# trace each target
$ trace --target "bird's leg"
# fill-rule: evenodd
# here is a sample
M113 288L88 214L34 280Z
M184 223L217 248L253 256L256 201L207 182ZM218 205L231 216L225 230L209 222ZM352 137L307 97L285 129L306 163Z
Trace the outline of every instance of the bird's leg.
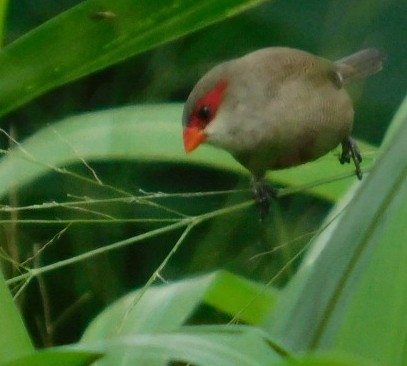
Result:
M362 161L362 157L359 149L356 143L351 137L347 137L346 139L342 141L342 152L340 156L339 160L341 164L348 163L350 163L351 158L352 159L354 163L356 170L356 174L359 180L361 180L363 175L360 165Z
M262 179L253 178L252 185L256 201L260 209L260 220L263 221L269 213L270 207L270 200L277 197L277 189L268 184Z

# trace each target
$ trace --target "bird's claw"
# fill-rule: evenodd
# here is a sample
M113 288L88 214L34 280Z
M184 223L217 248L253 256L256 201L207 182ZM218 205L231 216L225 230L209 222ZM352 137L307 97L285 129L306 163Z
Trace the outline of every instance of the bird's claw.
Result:
M363 173L361 169L360 164L362 161L362 157L359 149L355 141L350 137L347 137L342 143L342 152L339 158L340 163L342 164L346 163L350 163L351 159L353 160L356 170L356 174L359 180L361 180L363 175Z
M277 197L277 189L273 188L272 186L268 184L263 181L253 181L253 188L256 201L260 209L260 220L263 221L267 216L269 212L270 208L270 203L271 199Z

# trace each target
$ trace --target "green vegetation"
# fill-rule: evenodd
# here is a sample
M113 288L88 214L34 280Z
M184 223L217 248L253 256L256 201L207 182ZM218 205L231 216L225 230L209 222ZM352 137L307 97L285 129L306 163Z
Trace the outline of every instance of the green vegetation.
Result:
M164 365L170 362L197 365L299 365L350 366L407 365L406 337L407 321L407 225L407 110L404 45L406 4L394 1L310 1L305 5L293 0L274 2L255 0L184 0L150 1L114 0L12 2L0 1L0 34L4 46L0 53L0 101L2 156L0 160L0 219L2 230L0 253L0 366L59 365ZM383 72L352 88L356 112L355 130L363 155L364 180L358 183L350 166L340 166L336 151L309 165L268 174L271 183L281 187L281 197L272 203L270 216L262 223L250 190L248 174L225 152L206 146L188 156L183 153L181 137L182 104L197 78L216 62L271 45L288 45L335 59L369 45L383 49L389 57Z

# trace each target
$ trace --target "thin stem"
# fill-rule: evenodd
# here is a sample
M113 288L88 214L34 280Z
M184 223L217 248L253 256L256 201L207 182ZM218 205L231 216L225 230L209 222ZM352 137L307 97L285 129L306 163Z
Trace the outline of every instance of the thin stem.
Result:
M115 250L165 233L173 231L192 224L197 224L213 218L219 216L247 208L253 205L255 201L251 200L233 206L217 210L194 217L189 217L177 222L133 237L107 245L67 259L38 268L32 269L25 273L7 280L7 284L13 284L31 277L55 270L81 261L86 260L98 255L107 253L109 251Z
M161 272L165 267L169 261L179 248L186 238L191 230L199 223L197 222L191 222L186 228L176 243L168 254L164 259L159 266L140 291L138 291L135 297L123 316L117 331L117 334L119 334L123 328L124 325L130 314L145 294L157 278L161 278Z
M110 224L133 223L167 223L178 222L183 219L175 218L156 218L132 219L119 218L115 219L57 219L53 220L41 219L24 219L18 220L18 224L35 225L41 224L52 225L56 225L79 224ZM12 221L8 219L0 220L0 224L6 224Z
M309 183L298 186L280 189L277 193L277 198L282 197L290 195L301 192L323 185L350 178L356 176L355 172L346 173L332 177L320 179ZM364 172L368 172L372 169L370 168L364 170Z
M40 210L64 207L99 204L112 203L125 203L129 204L136 203L145 204L145 200L157 198L175 198L179 197L184 198L202 197L240 193L247 193L252 191L249 189L244 189L240 190L230 190L218 191L183 193L161 193L163 192L148 194L141 196L120 197L101 199L90 199L85 196L82 200L78 200L66 202L44 202L46 203L17 207L12 207L3 205L0 205L0 212L22 211L35 210Z

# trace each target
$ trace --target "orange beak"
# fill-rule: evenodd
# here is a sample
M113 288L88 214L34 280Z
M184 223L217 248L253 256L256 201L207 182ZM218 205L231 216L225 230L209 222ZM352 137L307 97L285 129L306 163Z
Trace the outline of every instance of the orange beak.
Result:
M206 138L206 134L200 129L196 127L184 127L183 134L183 136L184 148L187 153L191 152L197 148Z

